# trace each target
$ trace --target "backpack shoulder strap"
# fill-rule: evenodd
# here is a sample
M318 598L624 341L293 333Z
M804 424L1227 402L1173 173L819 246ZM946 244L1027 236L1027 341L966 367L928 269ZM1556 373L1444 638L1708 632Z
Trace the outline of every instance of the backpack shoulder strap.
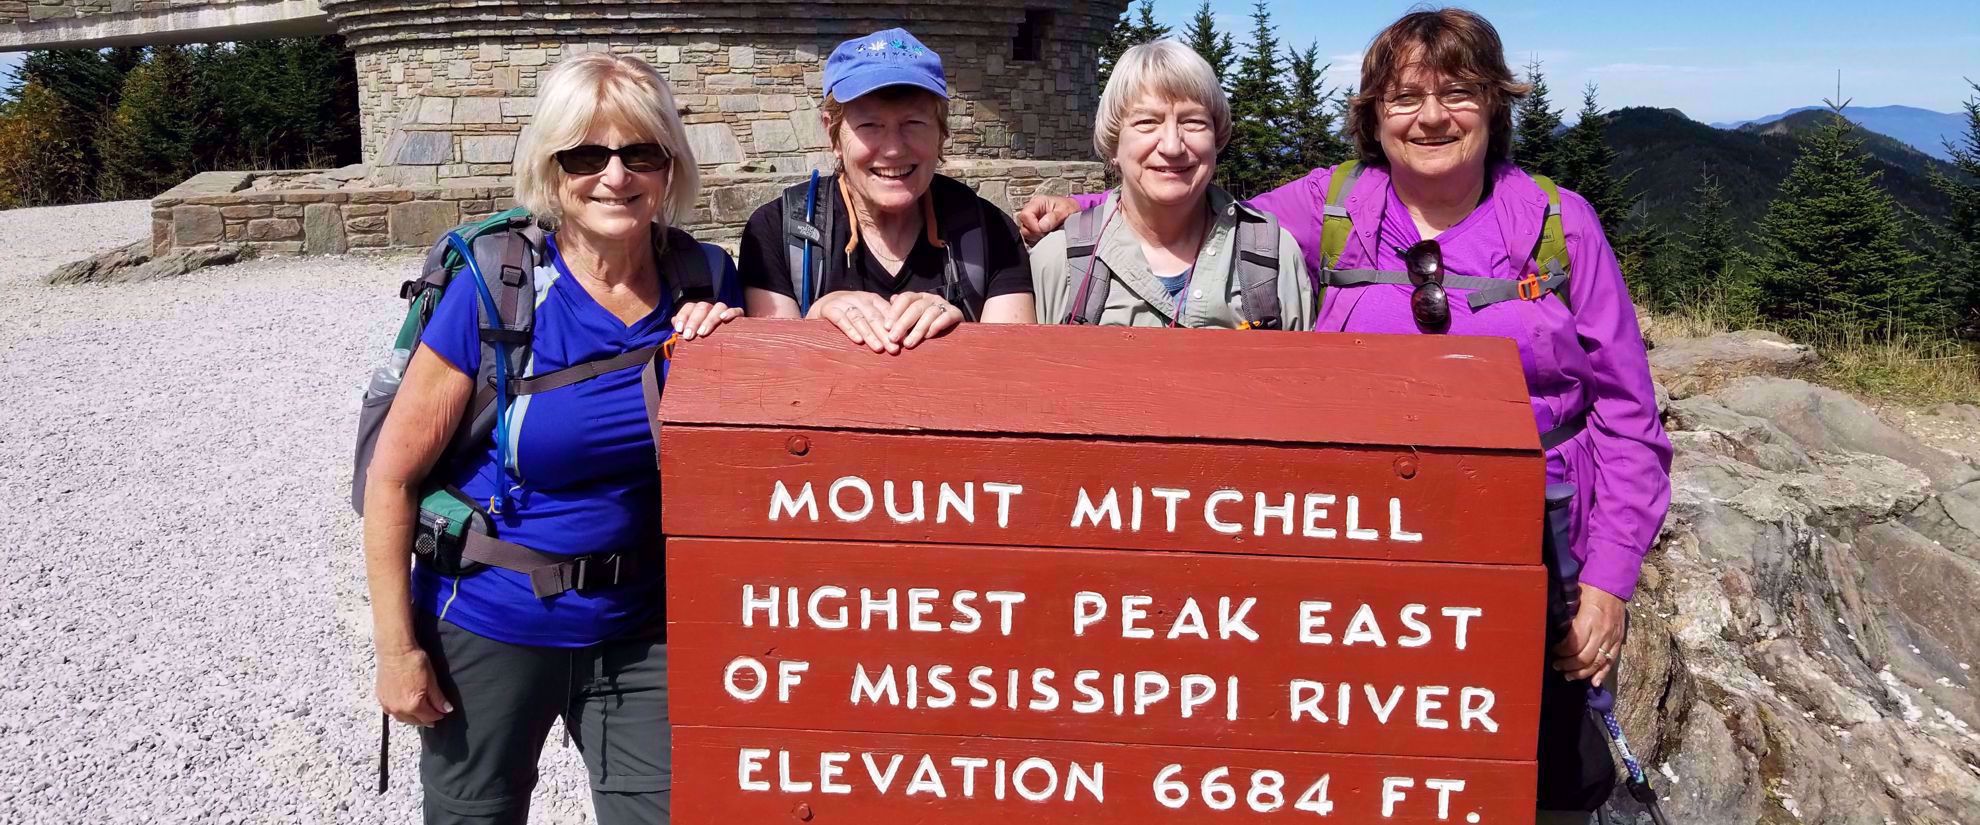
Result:
M832 219L837 202L835 176L814 172L809 181L786 188L783 193L784 235L788 269L801 315L806 314L823 282L823 273L831 256L829 248L834 229Z
M1544 175L1532 174L1531 178L1548 196L1548 206L1534 260L1537 270L1544 270L1547 276L1542 281L1558 279L1559 283L1553 287L1556 296L1572 311L1565 285L1571 270L1562 219L1560 189L1554 181Z
M726 267L720 266L714 256L720 254L719 247L713 250L697 241L685 231L669 226L659 238L658 261L672 291L671 298L675 306L692 301L715 301L720 299Z
M1235 268L1242 303L1240 329L1281 329L1281 308L1278 289L1280 227L1275 215L1239 205L1237 209L1237 246Z
M1071 215L1065 223L1066 239L1066 271L1074 284L1075 290L1063 323L1084 325L1097 324L1107 302L1111 286L1111 274L1097 256L1097 246L1104 223L1102 213L1107 209L1104 203Z
M1347 196L1351 193L1363 170L1359 161L1349 160L1336 165L1330 174L1324 209L1321 264L1330 269L1337 266L1353 229L1353 222L1344 205Z

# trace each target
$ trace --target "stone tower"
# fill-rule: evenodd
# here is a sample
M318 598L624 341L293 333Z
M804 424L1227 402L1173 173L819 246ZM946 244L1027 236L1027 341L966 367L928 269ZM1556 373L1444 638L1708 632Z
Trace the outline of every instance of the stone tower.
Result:
M895 25L906 27L943 57L954 100L945 172L972 182L990 199L1010 203L1038 189L1097 186L1101 167L1090 159L1091 116L1097 99L1095 52L1128 0L942 0L912 4L827 0L800 3L763 0L587 0L575 2L492 0L0 0L0 50L239 39L289 34L340 33L356 55L366 170L360 182L345 177L338 186L407 191L415 201L454 201L462 219L498 206L507 190L517 135L534 108L537 77L564 57L591 51L633 54L652 62L673 84L707 187L699 228L725 236L784 183L830 158L816 108L823 58L842 40ZM255 176L244 174L225 183L216 178L179 196L213 199L217 187L246 192ZM419 232L387 231L388 245L410 245Z

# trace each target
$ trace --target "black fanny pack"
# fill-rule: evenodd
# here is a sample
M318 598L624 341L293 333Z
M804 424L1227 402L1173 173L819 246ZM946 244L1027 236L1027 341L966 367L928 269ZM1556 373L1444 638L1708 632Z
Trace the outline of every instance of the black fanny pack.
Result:
M419 563L444 576L469 575L491 565L527 575L537 598L547 598L571 591L593 591L624 585L654 581L660 577L664 567L658 548L629 552L611 552L572 556L547 554L497 537L489 516L456 488L443 486L422 496L412 550Z

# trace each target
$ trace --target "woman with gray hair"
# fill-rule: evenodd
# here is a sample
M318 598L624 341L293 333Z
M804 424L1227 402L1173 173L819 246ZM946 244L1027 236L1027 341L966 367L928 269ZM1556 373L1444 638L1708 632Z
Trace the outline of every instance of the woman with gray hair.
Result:
M440 297L383 423L363 490L366 563L372 604L379 702L392 718L421 727L425 822L524 822L541 750L553 722L561 719L589 769L597 818L605 824L666 822L671 783L657 463L641 369L653 361L661 371L674 340L699 338L741 313L739 281L726 254L669 226L696 202L697 168L666 80L637 58L593 53L566 60L542 79L537 116L520 137L516 166L518 200L551 232L533 237L533 287L518 299L535 301L525 366L512 384L529 388L511 404L496 403L494 435L450 446L465 429L488 339L505 328L477 275L463 274ZM428 511L449 508L464 531Z
M1230 140L1230 107L1211 67L1189 47L1169 39L1132 47L1121 56L1102 95L1095 125L1094 148L1120 175L1122 186L1099 203L1069 218L1064 228L1043 238L1030 253L1039 323L1310 330L1316 308L1299 246L1270 214L1242 205L1213 183L1218 153Z

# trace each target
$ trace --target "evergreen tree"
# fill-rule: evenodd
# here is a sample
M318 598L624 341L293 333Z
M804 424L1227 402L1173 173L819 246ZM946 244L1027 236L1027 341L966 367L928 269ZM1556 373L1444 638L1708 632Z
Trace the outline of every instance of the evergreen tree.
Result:
M192 52L181 46L154 46L147 60L129 73L119 104L98 135L98 151L103 160L98 187L104 199L149 198L183 181L197 171L210 108L205 101L198 69Z
M94 201L96 180L102 161L90 136L101 129L110 111L117 105L126 72L132 64L132 55L143 50L124 47L105 51L93 49L45 50L30 52L22 60L7 91L10 96L20 100L29 84L37 85L47 94L31 109L37 118L62 117L62 123L42 121L37 128L42 133L62 136L63 146L49 150L61 158L79 157L79 168L69 168L68 183L50 179L34 187L40 205ZM44 160L53 156L39 153Z
M1351 157L1351 151L1338 129L1336 94L1326 88L1325 76L1328 66L1319 63L1319 50L1316 42L1303 51L1289 51L1292 79L1287 117L1284 132L1290 144L1286 170L1295 177L1309 170L1333 165Z
M1946 147L1962 176L1952 177L1933 171L1931 179L1933 186L1946 195L1950 205L1935 261L1936 279L1945 286L1945 298L1949 320L1963 337L1980 339L1980 95L1964 102L1968 129L1958 144L1948 141ZM1980 94L1980 83L1974 83L1974 91Z
M1278 41L1271 23L1269 9L1264 0L1255 0L1252 16L1254 27L1250 47L1239 62L1237 72L1231 83L1232 138L1219 160L1219 171L1225 187L1241 200L1276 187L1286 176L1287 136L1282 127L1289 100L1281 75Z
M1171 30L1167 25L1158 24L1153 15L1153 0L1143 0L1136 7L1125 11L1100 47L1097 64L1097 75L1100 88L1104 89L1119 58L1129 48L1156 40L1169 34Z
M1731 202L1722 184L1710 170L1704 170L1684 213L1684 219L1673 234L1657 243L1654 264L1646 269L1644 290L1649 306L1665 312L1689 305L1715 301L1728 305L1735 315L1750 314L1753 300L1750 265L1736 235L1731 214Z
M214 134L201 158L203 168L262 166L289 168L328 166L355 161L359 155L354 62L338 40L324 37L302 37L231 44L206 50L198 61L201 91L213 101L216 110L208 121Z
M1548 89L1540 61L1536 60L1526 67L1526 81L1532 88L1528 95L1519 101L1514 110L1514 159L1523 170L1558 178L1557 155L1560 140L1558 132L1563 123L1560 111L1551 108Z
M1220 80L1227 83L1235 56L1235 45L1230 33L1218 33L1208 0L1204 0L1195 13L1185 34L1185 42L1209 63Z
M1608 142L1606 131L1611 118L1598 106L1596 85L1589 83L1584 91L1584 104L1576 124L1564 133L1555 148L1555 182L1583 196L1594 208L1606 229L1613 233L1624 225L1639 198L1626 192L1634 172L1618 178L1612 173L1617 153Z
M1865 168L1867 159L1840 106L1832 106L1832 117L1804 141L1801 152L1758 228L1761 251L1759 309L1764 316L1812 338L1856 330L1878 339L1904 327L1936 328L1940 319L1917 255L1906 243L1906 225L1893 198L1877 185L1878 174Z

